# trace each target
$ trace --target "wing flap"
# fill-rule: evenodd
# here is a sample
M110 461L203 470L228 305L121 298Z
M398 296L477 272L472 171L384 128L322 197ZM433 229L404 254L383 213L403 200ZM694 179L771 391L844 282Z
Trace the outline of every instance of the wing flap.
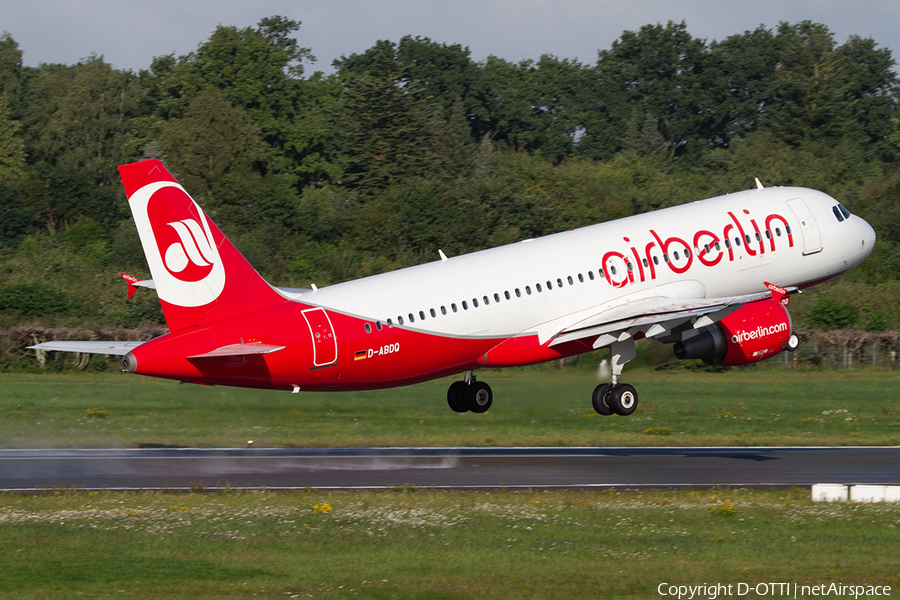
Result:
M249 342L226 345L205 353L186 357L187 359L210 358L218 358L265 354L276 352L286 347L282 345L265 344L260 342Z
M600 335L600 340L609 341L604 337L609 334L627 332L632 335L641 330L648 338L660 335L690 319L703 319L696 322L702 326L711 324L725 317L745 304L774 297L771 290L747 295L721 298L677 299L658 297L645 298L639 301L625 304L603 311L570 326L556 333L549 346ZM795 293L798 288L788 288L783 291L787 294ZM618 338L617 334L607 339Z
M89 353L112 355L124 355L145 342L141 341L47 341L27 348L46 351L57 351Z

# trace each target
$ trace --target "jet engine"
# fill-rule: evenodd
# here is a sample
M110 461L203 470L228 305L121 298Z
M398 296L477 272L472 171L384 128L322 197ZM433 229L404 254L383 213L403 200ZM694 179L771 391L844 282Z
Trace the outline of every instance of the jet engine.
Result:
M772 299L747 304L716 323L700 329L697 335L674 344L675 356L680 359L700 359L708 364L717 365L744 365L760 361L784 350L795 350L798 344L797 336L793 335L790 315L782 302Z

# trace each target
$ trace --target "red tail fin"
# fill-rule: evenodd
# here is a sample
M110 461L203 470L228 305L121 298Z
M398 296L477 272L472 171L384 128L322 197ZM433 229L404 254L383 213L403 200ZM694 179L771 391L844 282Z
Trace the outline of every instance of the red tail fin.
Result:
M171 332L201 323L223 319L266 307L282 301L282 297L268 285L158 160L148 160L120 166L119 170L166 320Z

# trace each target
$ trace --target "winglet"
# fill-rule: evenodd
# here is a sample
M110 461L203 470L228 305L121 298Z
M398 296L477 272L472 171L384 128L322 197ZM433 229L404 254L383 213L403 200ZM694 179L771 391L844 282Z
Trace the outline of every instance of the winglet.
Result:
M764 189L764 187L763 185L758 178L755 178L755 182L757 187L757 189Z
M154 281L151 279L142 280L136 277L126 273L118 273L128 284L128 298L132 298L138 286L152 289L156 289Z
M771 283L765 281L764 285L771 291L772 299L781 303L786 307L790 302L790 298L786 289Z
M132 298L135 293L137 288L134 284L141 280L133 276L123 272L118 274L128 283L128 288L127 297Z

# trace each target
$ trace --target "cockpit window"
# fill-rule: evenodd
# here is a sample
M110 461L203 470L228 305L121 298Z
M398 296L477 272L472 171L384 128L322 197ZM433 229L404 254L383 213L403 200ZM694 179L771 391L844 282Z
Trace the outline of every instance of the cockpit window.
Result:
M833 212L836 218L839 222L843 222L844 221L844 217L838 207L839 206L833 206Z
M838 207L843 216L848 219L851 215L851 214L848 209L846 209L843 205L839 203Z

